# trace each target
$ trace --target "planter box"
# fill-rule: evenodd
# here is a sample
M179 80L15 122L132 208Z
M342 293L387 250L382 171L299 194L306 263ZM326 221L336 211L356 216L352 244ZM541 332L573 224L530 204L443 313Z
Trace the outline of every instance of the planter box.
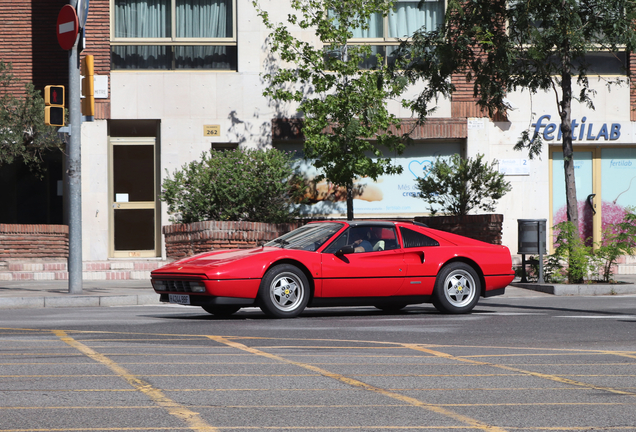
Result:
M206 221L186 224L175 224L162 227L162 231L165 236L167 258L174 259L179 259L200 253L224 249L247 249L256 247L262 242L273 240L281 235L294 229L303 223L271 224L254 222L216 221Z
M439 216L415 217L414 220L425 224L431 228L449 232L482 241L493 244L502 244L503 221L504 219L503 214L485 214L481 215L451 216Z
M68 235L69 230L67 225L21 224L0 224L0 259L4 260L9 259L68 259L69 247Z

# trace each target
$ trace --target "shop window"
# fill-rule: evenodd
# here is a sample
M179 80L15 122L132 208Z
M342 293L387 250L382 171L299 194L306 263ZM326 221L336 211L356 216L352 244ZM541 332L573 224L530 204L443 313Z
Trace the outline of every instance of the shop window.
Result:
M237 55L235 22L236 0L113 0L111 47L112 69L177 70L188 69L237 70Z

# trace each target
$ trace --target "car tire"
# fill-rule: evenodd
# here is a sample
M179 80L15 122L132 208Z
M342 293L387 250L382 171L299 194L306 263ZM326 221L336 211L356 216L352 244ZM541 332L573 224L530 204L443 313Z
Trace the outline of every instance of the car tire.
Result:
M201 306L205 311L213 315L218 316L229 316L233 314L239 310L241 306L221 305L215 305L211 306Z
M384 305L375 305L374 307L383 311L383 312L390 313L396 313L400 311L406 307L408 305L404 304L386 304Z
M437 276L433 293L433 304L438 311L448 314L463 314L471 312L477 303L481 293L481 283L479 277L474 269L470 265L460 262L453 262L443 267Z
M298 316L305 308L308 303L310 293L309 282L305 274L298 267L288 264L281 264L273 267L265 273L260 286L258 294L259 305L261 309L266 315L276 318L292 318Z

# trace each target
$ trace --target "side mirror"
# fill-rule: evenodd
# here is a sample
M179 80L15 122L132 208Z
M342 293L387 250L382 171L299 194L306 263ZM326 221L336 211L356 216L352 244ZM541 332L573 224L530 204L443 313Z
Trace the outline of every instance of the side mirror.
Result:
M336 256L340 256L354 253L355 251L354 247L350 245L345 245L347 246L344 246L336 252Z

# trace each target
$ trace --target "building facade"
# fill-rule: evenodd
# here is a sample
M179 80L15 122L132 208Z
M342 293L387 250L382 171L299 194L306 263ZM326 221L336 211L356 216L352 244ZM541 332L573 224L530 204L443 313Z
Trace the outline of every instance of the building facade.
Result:
M261 95L266 84L261 75L276 65L265 44L268 33L250 0L91 0L86 29L86 47L81 55L92 54L95 59L96 120L82 125L82 198L83 260L92 262L112 258L166 257L161 227L170 223L166 208L159 198L163 178L212 148L266 148L301 149L301 143L286 119L298 117L293 106L279 106ZM509 94L511 109L506 119L492 120L479 111L472 97L472 86L457 80L458 90L451 99L440 99L435 113L412 133L414 144L393 160L404 168L400 176L385 176L373 182L362 179L366 193L354 201L356 218L408 218L429 213L426 204L415 196L415 180L436 157L459 153L465 156L485 155L485 160L496 160L514 188L498 204L497 212L504 214L503 242L516 254L517 219L547 219L549 227L564 218L565 193L555 97L551 94L530 95L524 92ZM595 83L595 111L573 103L577 192L585 232L598 241L603 225L616 221L627 206L636 205L636 150L635 121L636 93L629 77L618 65L636 66L633 55L625 54L617 59L601 55L595 60L600 76ZM58 11L67 1L43 0L31 2L0 0L4 7L0 56L13 64L15 73L40 89L49 84L68 84L67 53L57 45L55 23ZM354 43L368 43L389 57L398 40L423 25L435 26L443 16L445 1L429 1L424 11L417 8L419 2L399 1L395 13L386 18L378 18L368 32L356 35ZM512 150L523 130L530 128L542 135L545 145L540 160ZM45 196L60 202L63 161L53 161ZM310 213L342 218L346 213L345 202L318 202ZM261 1L273 20L283 22L288 12L288 0ZM0 172L15 185L13 192L3 191L6 200L13 199L13 209L28 195L12 173ZM390 105L406 126L413 124L412 115L396 101ZM5 222L32 223L17 211L1 215ZM40 223L62 223L58 204L55 215ZM315 40L313 32L297 29L296 34L307 40ZM620 78L624 84L606 88L607 80ZM305 173L311 177L313 167L305 165ZM417 94L416 86L405 97Z

